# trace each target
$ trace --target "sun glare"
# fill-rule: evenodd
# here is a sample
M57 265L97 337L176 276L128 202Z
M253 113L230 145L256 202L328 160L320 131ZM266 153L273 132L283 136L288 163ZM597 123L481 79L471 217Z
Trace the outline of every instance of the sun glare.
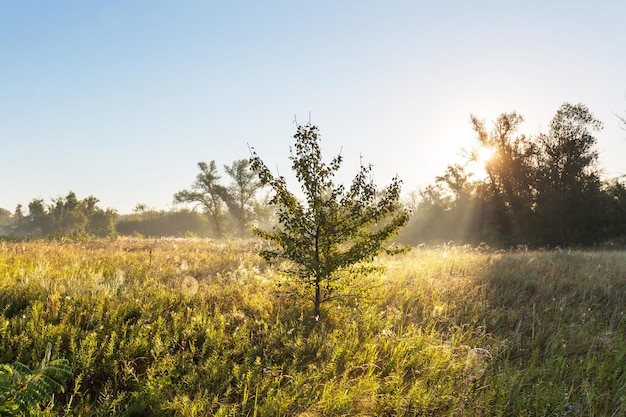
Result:
M493 157L495 153L494 149L490 147L482 146L477 150L476 157L476 162L483 164L483 165L489 162Z
M487 165L493 158L495 154L495 149L487 146L482 146L473 151L471 155L471 160L468 165L468 171L472 173L476 179L481 179L487 177L488 174L486 169Z

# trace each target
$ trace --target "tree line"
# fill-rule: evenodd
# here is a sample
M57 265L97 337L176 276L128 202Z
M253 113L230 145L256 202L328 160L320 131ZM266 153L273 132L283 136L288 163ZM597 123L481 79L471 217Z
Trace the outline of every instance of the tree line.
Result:
M626 245L626 177L602 179L595 134L602 129L602 124L585 105L565 103L557 110L546 133L529 136L518 133L524 118L518 112L503 113L489 126L474 115L470 119L475 135L462 163L451 164L431 185L414 192L405 203L412 213L409 223L396 238L397 242L413 245L453 240L460 244L486 242L493 246L505 247L521 244L534 246L586 246L602 244ZM41 199L33 199L25 209L19 204L13 213L0 208L0 235L18 237L113 237L118 235L165 236L194 236L218 238L251 236L253 227L268 229L277 223L280 214L270 195L258 197L263 186L251 164L254 158L236 160L222 167L229 181L224 185L216 161L198 163L199 172L190 187L174 194L175 210L156 210L139 203L132 214L119 215L114 209L101 209L93 195L81 200L72 192L47 204ZM480 179L472 172L469 162L477 163L484 150L490 150L493 156L483 161L485 177ZM620 118L626 128L626 119Z
M176 193L173 197L173 202L180 206L172 210L157 210L141 203L137 205L131 214L120 215L113 209L103 209L98 206L99 201L94 195L80 200L71 190L66 197L58 197L48 204L41 198L33 199L26 208L19 204L13 213L6 209L0 209L0 236L19 238L71 238L76 239L114 237L120 235L154 237L164 236L187 237L192 236L216 238L251 237L251 225L269 225L273 220L273 211L268 202L268 195L259 199L257 195L262 186L250 168L250 160L235 160L231 165L224 165L224 169L232 181L223 185L215 161L198 163L200 171L190 188Z
M0 235L9 236L18 238L31 237L62 237L83 238L88 236L99 237L109 237L115 235L115 221L117 214L114 209L103 209L98 206L99 201L94 195L80 200L74 192L70 191L66 196L53 199L51 204L46 204L44 200L39 198L34 199L28 204L26 213L20 203L12 213L5 209L0 209Z
M482 150L489 149L493 156L483 161L486 178L473 179L467 163L449 165L444 173L432 184L419 191L410 203L414 212L410 223L400 239L410 243L453 240L468 243L487 242L496 246L527 244L537 247L548 246L585 246L601 244L626 244L626 186L623 178L602 179L595 134L603 128L602 124L585 105L565 103L559 108L551 121L548 132L532 136L517 133L524 117L515 112L501 114L489 129L483 121L471 115L471 121L475 137L470 150L465 152L466 162L477 161Z

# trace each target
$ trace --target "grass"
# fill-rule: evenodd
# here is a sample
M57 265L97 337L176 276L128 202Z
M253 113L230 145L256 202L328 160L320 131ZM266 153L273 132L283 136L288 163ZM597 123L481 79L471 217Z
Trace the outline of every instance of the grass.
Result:
M119 240L87 243L5 242L0 247L0 363L20 362L35 368L49 343L52 358L68 358L74 376L70 386L42 411L44 415L89 416L425 416L618 416L626 413L626 304L626 255L622 252L540 252L478 253L467 248L417 249L398 257L377 259L387 267L384 275L367 278L373 284L369 299L349 299L341 304L327 305L325 317L312 329L308 324L312 303L290 297L278 283L285 278L260 260L256 241L225 243L203 240Z

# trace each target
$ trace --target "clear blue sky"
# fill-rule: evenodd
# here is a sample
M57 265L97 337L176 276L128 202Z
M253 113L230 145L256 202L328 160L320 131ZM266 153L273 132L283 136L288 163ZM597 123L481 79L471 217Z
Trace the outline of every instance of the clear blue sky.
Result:
M516 110L527 118L522 130L529 135L544 132L558 107L564 102L585 103L606 126L598 136L601 165L609 176L626 175L626 132L621 129L615 114L626 115L626 1L573 2L569 1L228 1L49 1L0 1L0 207L11 210L38 197L48 201L74 190L80 199L92 194L101 200L100 206L128 214L138 202L160 209L172 208L172 194L191 185L198 171L196 162L215 160L220 166L249 156L248 142L272 168L289 173L288 149L295 131L294 114L301 124L310 120L321 128L323 152L330 157L342 151L346 182L355 174L360 155L374 166L375 182L384 187L396 173L404 182L405 193L431 183L450 163L459 161L459 149L471 145L470 112L490 122L501 113Z

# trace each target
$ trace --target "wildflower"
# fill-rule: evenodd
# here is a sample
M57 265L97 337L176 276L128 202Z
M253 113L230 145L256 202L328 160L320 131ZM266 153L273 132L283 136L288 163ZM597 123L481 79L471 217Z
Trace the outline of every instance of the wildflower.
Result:
M569 401L566 405L566 408L569 410L576 410L580 408L581 406L581 404L577 402L573 403L569 403Z

